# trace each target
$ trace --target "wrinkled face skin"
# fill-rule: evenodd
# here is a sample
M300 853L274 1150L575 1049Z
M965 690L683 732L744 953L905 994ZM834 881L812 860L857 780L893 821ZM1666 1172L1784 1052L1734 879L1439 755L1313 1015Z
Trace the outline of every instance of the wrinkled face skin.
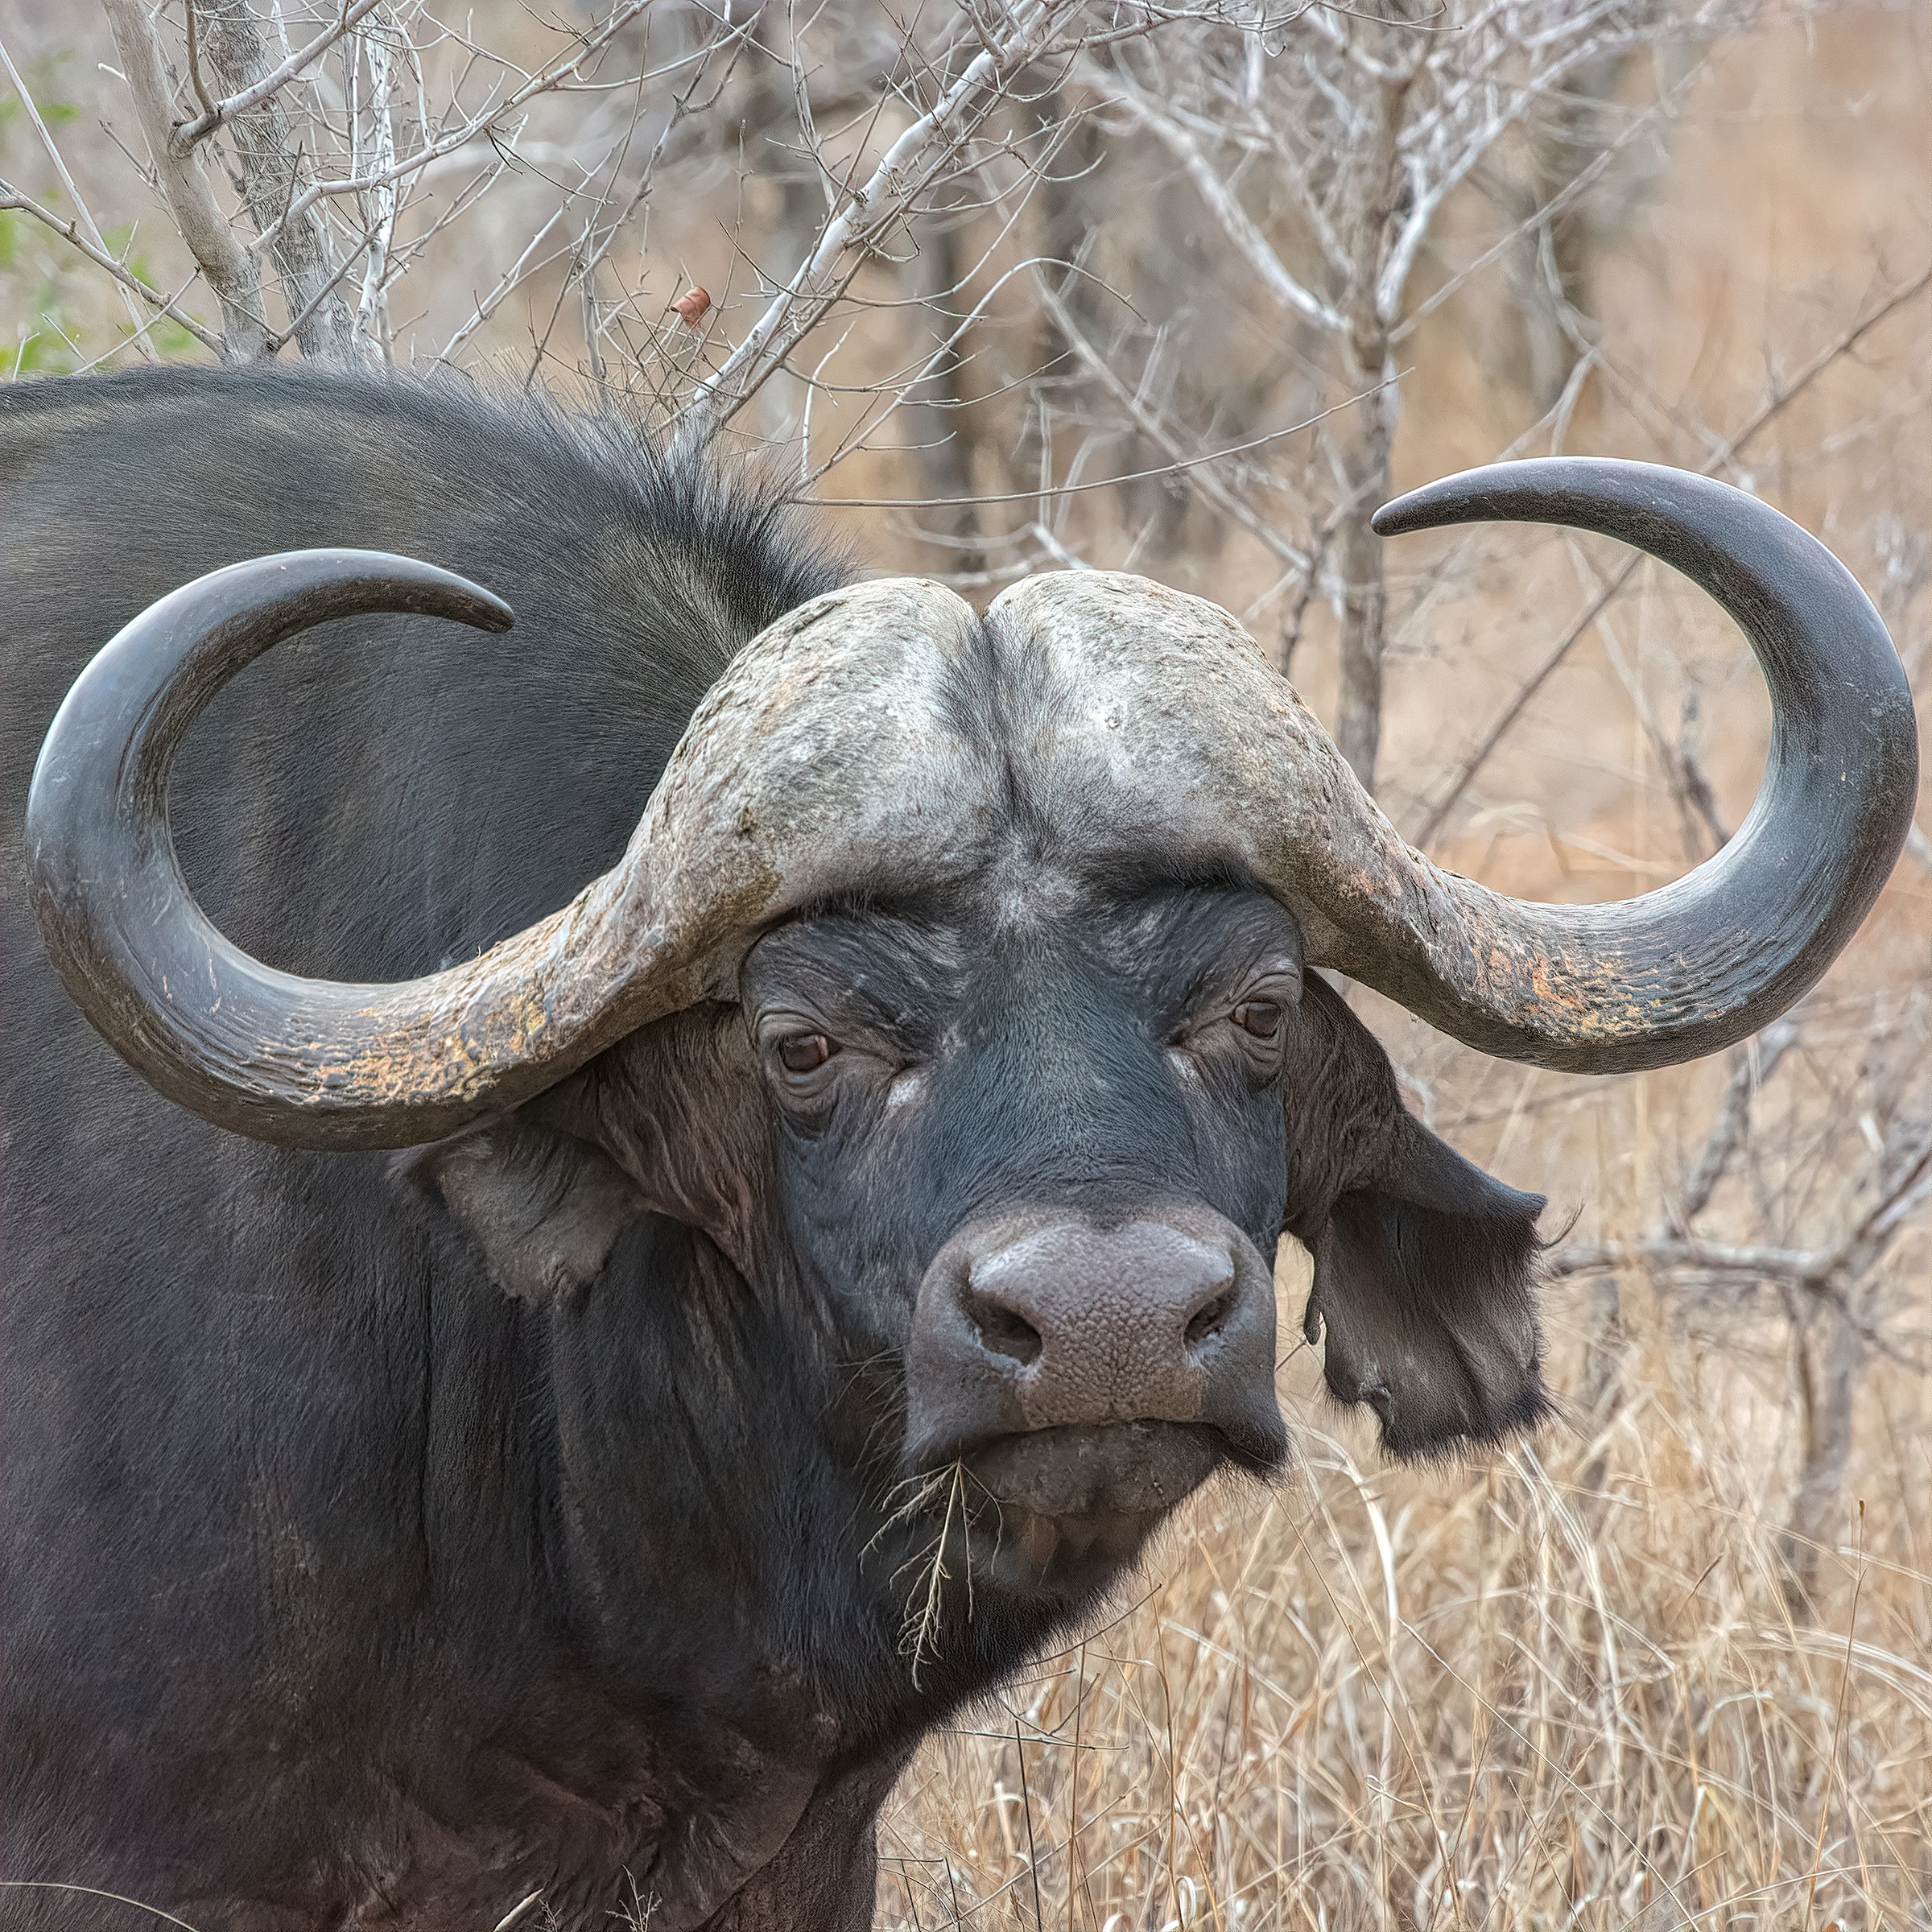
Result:
M865 1412L846 1435L886 1514L964 1504L974 1586L1070 1607L1107 1583L1179 1501L1224 1464L1265 1473L1283 1461L1286 1436L1274 1393L1276 1332L1272 1268L1290 1168L1282 1084L1302 1035L1305 991L1296 922L1269 896L1233 880L1179 881L1140 869L1071 876L1030 866L1011 890L980 878L914 905L824 906L766 933L742 963L737 1005L696 1007L640 1033L512 1122L448 1143L436 1156L437 1185L496 1258L502 1285L530 1296L588 1283L620 1224L646 1205L704 1231L754 1290L788 1308L802 1347L819 1346L845 1406Z
M778 1197L791 1249L906 1368L902 1474L915 1477L960 1463L998 1519L987 1564L993 1581L1078 1587L1132 1558L1158 1519L1224 1459L1265 1472L1282 1459L1286 1439L1274 1398L1274 1252L1282 1223L1286 1162L1280 1082L1302 990L1299 937L1291 916L1257 891L1146 881L1092 890L1055 880L999 906L970 905L952 918L836 910L783 927L755 948L741 975L744 1025L774 1116Z

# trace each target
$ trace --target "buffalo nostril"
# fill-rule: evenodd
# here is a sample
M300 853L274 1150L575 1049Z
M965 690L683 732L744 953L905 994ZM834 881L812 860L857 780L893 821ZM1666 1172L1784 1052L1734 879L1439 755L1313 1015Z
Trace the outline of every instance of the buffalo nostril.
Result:
M1023 1364L1031 1364L1041 1353L1042 1344L1038 1331L1021 1315L997 1303L974 1296L968 1303L968 1311L983 1346L990 1352L1008 1356Z
M1199 1345L1219 1331L1232 1312L1235 1298L1231 1290L1217 1296L1199 1309L1187 1323L1184 1335L1185 1344L1191 1348Z

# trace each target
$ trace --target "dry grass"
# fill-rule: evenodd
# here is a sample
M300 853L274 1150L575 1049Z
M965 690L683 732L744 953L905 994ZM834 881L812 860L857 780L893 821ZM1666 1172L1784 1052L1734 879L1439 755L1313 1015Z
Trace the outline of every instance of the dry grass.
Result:
M1300 1432L1301 1472L1278 1493L1203 1498L1162 1546L1125 1612L926 1749L883 1823L881 1922L895 1926L1377 1928L1922 1926L1932 1922L1932 1547L1925 1381L1874 1372L1863 1387L1872 1440L1847 1485L1842 1538L1827 1560L1814 1619L1794 1620L1781 1594L1776 1541L1793 1447L1776 1337L1759 1332L1771 1369L1693 1340L1658 1318L1631 1378L1600 1490L1581 1480L1599 1445L1570 1429L1484 1467L1419 1475L1377 1469L1355 1426ZM1320 1414L1314 1367L1302 1351L1282 1377L1290 1413Z

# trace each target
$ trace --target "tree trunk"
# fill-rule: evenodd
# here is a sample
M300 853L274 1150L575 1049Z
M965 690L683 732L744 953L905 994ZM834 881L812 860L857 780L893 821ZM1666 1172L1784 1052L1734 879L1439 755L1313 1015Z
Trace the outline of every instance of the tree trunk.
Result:
M295 339L306 358L344 364L355 359L353 316L342 295L319 204L286 222L270 246ZM279 93L234 118L226 129L239 171L242 194L258 234L278 223L307 182L308 167L291 134L283 97ZM188 0L199 24L198 44L209 76L224 94L237 93L264 78L275 67L248 0Z
M903 439L914 447L923 497L945 500L919 511L919 522L932 535L944 559L940 568L947 572L976 572L983 568L984 556L976 543L981 529L973 502L973 426L963 382L964 358L958 345L943 351L932 372L910 394L899 413L906 426ZM917 254L909 267L935 342L943 344L958 326L958 317L970 304L960 288L963 274L959 218L941 213L914 225Z
M1841 1492L1852 1443L1854 1386L1860 1356L1859 1331L1846 1314L1819 1298L1809 1311L1798 1307L1793 1342L1804 1422L1803 1446L1798 1482L1786 1528L1778 1540L1782 1593L1792 1616L1814 1619L1820 1558L1837 1540Z
M1391 493L1390 469L1396 414L1394 389L1385 387L1349 412L1354 434L1342 452L1343 485L1348 495L1336 534L1335 555L1344 586L1340 631L1340 691L1336 737L1340 750L1365 789L1373 795L1381 731L1386 599L1382 540L1371 530L1369 518ZM1359 389L1385 380L1386 353L1374 357L1369 374L1357 361L1353 380Z
M1341 462L1344 495L1335 550L1343 580L1337 745L1367 791L1373 795L1381 729L1386 601L1382 545L1369 526L1373 514L1389 496L1392 452L1399 404L1389 332L1401 304L1402 291L1382 287L1409 193L1398 141L1418 64L1383 82L1377 91L1375 137L1359 161L1347 221L1352 271L1346 308L1348 325L1345 376L1356 392L1373 391L1345 412Z

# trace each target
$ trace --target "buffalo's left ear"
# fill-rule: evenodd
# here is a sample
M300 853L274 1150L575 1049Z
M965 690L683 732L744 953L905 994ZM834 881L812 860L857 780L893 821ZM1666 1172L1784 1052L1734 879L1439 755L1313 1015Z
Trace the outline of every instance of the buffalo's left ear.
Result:
M1534 1288L1541 1243L1535 1228L1545 1199L1503 1186L1455 1151L1407 1113L1381 1046L1332 993L1311 977L1309 1014L1325 1037L1325 1086L1348 1093L1343 1137L1356 1150L1334 1176L1326 1216L1305 1236L1315 1258L1314 1282L1303 1326L1309 1341L1324 1340L1325 1381L1342 1402L1367 1402L1378 1414L1383 1447L1406 1458L1451 1451L1459 1443L1490 1443L1532 1427L1550 1412L1541 1374L1541 1342Z
M1540 1373L1540 1336L1534 1293L1538 1218L1545 1200L1498 1183L1411 1120L1402 1139L1409 1160L1380 1187L1348 1191L1337 1199L1315 1251L1315 1278L1303 1327L1311 1342L1325 1334L1325 1381L1338 1400L1368 1402L1379 1415L1383 1447L1400 1456L1426 1455L1452 1448L1459 1441L1491 1442L1534 1426L1550 1411Z

